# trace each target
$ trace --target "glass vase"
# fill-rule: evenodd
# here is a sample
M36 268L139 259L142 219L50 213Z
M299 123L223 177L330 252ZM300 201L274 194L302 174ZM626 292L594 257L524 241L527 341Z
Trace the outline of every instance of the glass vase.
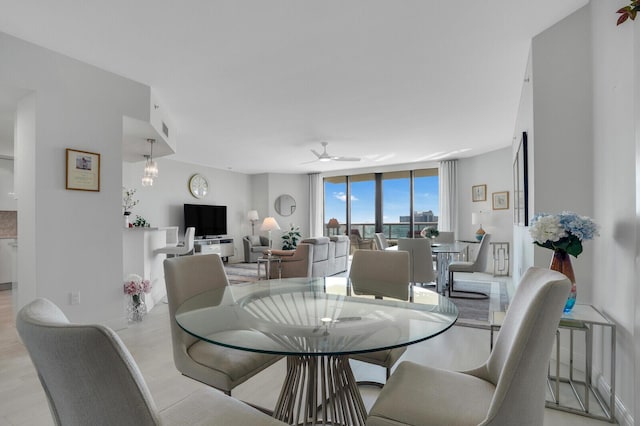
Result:
M127 313L129 322L141 322L147 313L147 306L146 306L144 293L139 293L141 294L132 295L129 304Z
M563 273L571 282L571 289L566 303L564 309L564 313L569 313L575 305L577 293L576 286L576 281L569 254L562 251L555 251L551 261L550 269Z

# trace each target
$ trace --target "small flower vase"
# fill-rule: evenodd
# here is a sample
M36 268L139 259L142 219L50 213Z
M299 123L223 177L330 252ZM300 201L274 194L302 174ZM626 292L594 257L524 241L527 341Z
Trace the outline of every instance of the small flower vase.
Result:
M130 222L129 217L131 213L132 212L124 212L124 226L125 228L129 228L130 226Z
M128 318L129 322L141 322L147 313L147 306L146 306L144 293L140 293L131 296L130 302L128 308Z
M571 289L566 303L564 309L564 313L569 313L575 305L577 292L576 287L576 282L569 254L563 251L554 251L550 267L550 269L563 273L571 282Z

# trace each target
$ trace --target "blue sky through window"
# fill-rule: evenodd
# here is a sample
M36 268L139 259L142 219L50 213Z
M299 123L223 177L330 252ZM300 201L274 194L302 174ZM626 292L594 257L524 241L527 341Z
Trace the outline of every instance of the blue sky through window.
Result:
M407 179L389 179L384 181L384 203L383 208L384 222L398 222L401 216L409 215L409 187ZM374 223L375 215L374 207L375 187L375 181L352 182L352 212L351 223ZM414 178L414 208L417 212L432 210L435 215L439 216L438 177L436 176ZM337 184L325 181L325 222L334 217L342 224L346 223L346 183Z

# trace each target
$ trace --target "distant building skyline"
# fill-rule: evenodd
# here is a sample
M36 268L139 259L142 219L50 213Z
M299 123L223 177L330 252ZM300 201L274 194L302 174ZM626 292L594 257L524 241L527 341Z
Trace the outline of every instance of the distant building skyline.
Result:
M420 212L416 211L414 213L414 222L437 222L439 217L435 215L432 210L427 210L429 211L424 211ZM410 216L399 216L399 223L410 223Z

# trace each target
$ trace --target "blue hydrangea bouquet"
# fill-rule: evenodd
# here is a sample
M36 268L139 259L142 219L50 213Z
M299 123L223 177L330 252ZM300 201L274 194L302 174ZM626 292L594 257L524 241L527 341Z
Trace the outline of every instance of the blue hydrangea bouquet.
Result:
M563 212L560 214L555 214L539 213L534 216L530 224L529 231L534 243L538 246L561 252L567 253L575 257L582 253L583 249L582 241L586 240L590 240L599 235L598 230L598 226L591 218L571 212Z

